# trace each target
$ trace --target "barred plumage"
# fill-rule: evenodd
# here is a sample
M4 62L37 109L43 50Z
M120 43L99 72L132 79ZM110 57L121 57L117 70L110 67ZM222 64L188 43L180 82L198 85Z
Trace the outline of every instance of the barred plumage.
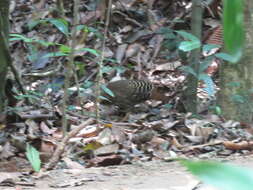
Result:
M123 109L128 109L139 103L143 102L151 97L152 92L154 88L153 84L148 81L142 80L118 80L120 81L110 82L107 86L107 88L111 90L113 92L114 96L115 97L113 97L108 94L104 92L101 93L101 95L109 100L110 101L103 100L102 103L110 103L119 107Z

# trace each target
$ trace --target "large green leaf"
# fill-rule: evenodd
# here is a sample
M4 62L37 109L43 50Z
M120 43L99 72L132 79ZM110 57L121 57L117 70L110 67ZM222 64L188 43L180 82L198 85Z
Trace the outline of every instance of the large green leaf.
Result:
M182 41L179 45L179 49L185 52L188 52L195 49L199 48L201 45L201 43L199 39L190 33L183 31L176 31L178 34L187 40L189 41Z
M182 160L181 163L185 166L187 167L190 172L198 177L204 182L214 186L215 187L219 190L252 190L253 188L253 171L249 170L245 168L241 168L233 165L225 164L216 162L204 161L192 161Z
M242 55L243 46L244 38L244 25L243 27L244 21L243 9L244 7L244 1L242 0L224 0L223 3L224 7L223 18L223 24L224 36L225 48L227 52L228 53L233 56L233 58L230 62L234 63L238 62Z
M62 19L48 19L48 21L52 24L60 31L67 36L69 35L68 24L68 22L66 20Z
M33 43L35 42L41 44L43 46L47 47L53 45L58 45L60 44L45 41L43 40L39 40L35 38L29 38L24 36L20 34L10 34L10 41L17 41L15 40L24 41L26 43Z
M214 83L211 77L205 73L201 73L200 75L199 73L199 80L202 80L205 84L206 85L205 90L208 94L209 96L213 96L215 93Z
M239 57L235 56L231 54L232 55L225 53L221 53L223 52L219 53L216 53L214 56L218 58L222 59L231 63L236 63L238 61Z
M29 144L27 144L26 149L26 156L31 164L33 168L36 172L39 172L41 168L41 161L39 156L39 152L32 146Z

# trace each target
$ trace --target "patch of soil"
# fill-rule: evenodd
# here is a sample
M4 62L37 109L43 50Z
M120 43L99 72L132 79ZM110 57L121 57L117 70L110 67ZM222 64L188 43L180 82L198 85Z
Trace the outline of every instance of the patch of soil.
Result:
M79 170L51 170L47 176L35 181L36 187L30 187L19 186L13 187L1 187L2 190L12 190L20 188L21 189L46 190L60 189L65 190L77 190L90 189L107 190L122 189L126 190L137 189L153 189L180 190L178 189L187 190L196 189L207 190L213 189L207 186L199 186L200 182L182 167L179 163L175 162L153 161L152 162L138 163L130 165L90 168ZM225 160L220 158L219 161L225 161L249 168L253 168L253 158L249 156L245 157L230 157Z

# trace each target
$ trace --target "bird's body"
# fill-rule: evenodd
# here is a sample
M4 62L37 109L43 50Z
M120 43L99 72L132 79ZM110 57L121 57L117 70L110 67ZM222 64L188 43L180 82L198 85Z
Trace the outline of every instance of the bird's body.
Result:
M143 102L151 97L152 92L154 88L153 84L148 81L142 80L119 80L117 81L108 83L107 87L111 92L112 90L114 96L110 96L107 92L103 92L100 94L108 100L103 100L102 103L107 103L115 105L122 109L126 110L131 108L135 106L135 105Z

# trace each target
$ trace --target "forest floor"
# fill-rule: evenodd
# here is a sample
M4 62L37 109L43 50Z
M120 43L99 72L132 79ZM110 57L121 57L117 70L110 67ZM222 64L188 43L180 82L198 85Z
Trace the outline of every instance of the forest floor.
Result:
M96 167L79 170L78 169L72 170L68 169L64 170L54 170L49 172L46 176L34 181L33 185L29 186L18 185L14 187L0 187L1 190L15 190L19 189L48 190L58 189L67 190L81 190L85 189L108 190L118 190L147 189L172 190L215 190L212 187L201 184L199 180L192 175L183 167L177 162L151 161L152 162L139 163L127 165L104 167ZM231 156L224 159L218 158L216 160L228 162L237 165L253 169L253 160L252 156ZM0 179L9 177L10 178L18 177L19 173L6 173L2 172Z
M191 1L166 1L162 0L152 1L123 0L113 2L113 10L108 35L105 35L105 24L104 11L108 8L99 1L82 1L79 8L80 28L76 37L75 49L77 49L74 61L76 76L71 76L70 94L66 118L72 132L98 110L97 103L88 96L97 95L93 86L97 86L97 75L103 39L106 39L106 49L104 53L103 72L104 84L117 78L124 79L146 79L162 90L160 99L147 101L143 111L133 111L125 121L118 115L109 116L109 107L101 107L101 111L106 117L102 127L98 127L96 121L88 125L76 135L72 136L66 144L65 150L56 167L60 169L44 173L39 177L31 174L32 168L26 157L28 152L27 143L33 146L40 154L42 163L47 164L63 138L62 123L63 113L62 104L64 83L66 70L65 63L69 63L72 37L69 35L74 28L72 2L65 5L66 16L60 20L55 12L55 1L43 1L25 0L23 1L12 1L10 12L11 28L10 47L13 64L18 71L27 94L20 93L14 77L10 77L11 85L6 86L13 96L9 96L9 115L7 124L0 127L0 190L48 190L57 189L70 190L96 189L110 190L151 189L186 190L210 190L210 187L200 185L199 181L177 162L166 162L161 160L175 157L225 160L238 165L253 168L253 156L241 157L252 153L252 125L224 119L221 115L214 96L219 89L216 83L220 81L217 73L221 60L214 58L209 60L213 55L203 55L201 61L210 65L202 64L203 74L213 83L209 91L205 83L200 83L198 91L198 115L186 114L182 95L188 71L186 65L187 55L183 55L178 45L185 40L177 31L190 31L190 9ZM205 8L203 34L202 44L216 44L222 46L222 28L219 13L221 3L215 3ZM27 97L31 100L31 104L24 101ZM133 163L126 165L117 165L123 163ZM68 31L61 31L64 27ZM219 47L214 53L220 51ZM142 160L153 160L148 162Z

